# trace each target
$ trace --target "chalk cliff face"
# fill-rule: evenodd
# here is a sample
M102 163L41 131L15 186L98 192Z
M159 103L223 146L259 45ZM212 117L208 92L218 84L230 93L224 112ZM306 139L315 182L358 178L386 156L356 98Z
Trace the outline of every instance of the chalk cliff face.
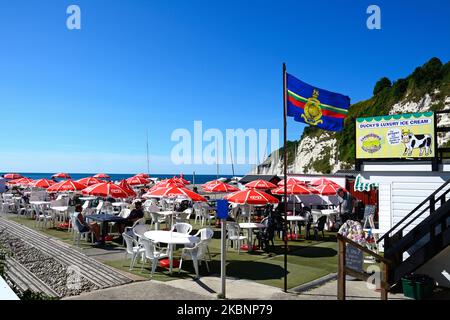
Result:
M390 79L384 78L377 83L374 90L374 96L368 100L359 102L351 106L342 132L337 133L320 130L313 127L307 127L298 141L288 142L288 173L332 173L342 169L350 169L354 167L354 122L357 117L366 117L380 115L445 110L450 109L450 61L443 65L438 58L433 58L422 66L417 68L411 75L404 79L400 79L391 84ZM273 152L263 163L253 169L251 173L268 174L283 174L283 166L282 149ZM439 146L450 146L450 133L439 133L438 139ZM447 114L438 116L438 126L450 126L450 118Z

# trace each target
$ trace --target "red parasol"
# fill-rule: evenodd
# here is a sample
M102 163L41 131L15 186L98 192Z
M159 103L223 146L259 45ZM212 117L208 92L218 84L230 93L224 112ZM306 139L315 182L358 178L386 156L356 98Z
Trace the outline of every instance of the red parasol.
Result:
M287 187L287 194L290 195L306 195L319 194L319 192L315 189L299 184L288 184ZM270 191L274 194L280 195L284 195L284 186L282 186Z
M29 178L18 178L20 179L16 179L8 181L7 183L13 185L27 186L29 183L33 182L33 180Z
M71 179L71 177L68 173L64 173L60 172L62 173L57 173L53 175L52 174L52 178L68 179Z
M135 197L136 195L135 191L132 189L125 179L120 181L119 186L127 192L130 197Z
M150 191L143 195L144 198L157 197L165 197L172 198L180 196L189 198L190 199L195 202L206 202L207 200L203 197L196 193L186 188L182 187L168 187L166 188L157 188L156 190Z
M247 190L238 191L229 195L223 198L230 202L235 203L242 204L257 205L274 204L279 202L279 200L271 195L262 191L255 189L245 189Z
M54 184L55 184L55 182L51 180L47 179L39 179L29 183L30 188L31 187L38 188L44 188L46 189Z
M108 174L104 173L99 173L93 176L94 178L105 179L111 179L111 178Z
M82 191L83 194L88 195L102 197L124 198L128 198L130 196L128 192L124 189L118 185L115 184L111 182L106 182L102 183L96 184L86 188Z
M345 189L336 184L324 184L314 188L320 193L320 194L325 196L336 195L338 189L342 189L345 191L346 191Z
M76 181L87 186L90 186L95 184L107 182L102 180L101 180L95 177L88 177L84 178L77 180Z
M10 180L24 178L21 174L13 173L8 173L3 176L5 179L9 179Z
M338 184L331 180L325 178L321 178L316 180L315 180L309 185L314 186L316 186L332 184L338 187L341 187Z
M133 186L134 185L146 185L150 183L150 180L142 177L136 176L132 177L127 179L126 180L128 184Z
M262 190L273 189L277 187L276 185L270 182L263 180L255 180L251 182L250 182L245 185L246 188L260 189Z
M80 191L86 188L87 186L76 181L70 180L66 180L61 182L60 182L53 185L48 188L47 187L47 192L65 192L76 191Z
M222 182L219 181L218 183L208 184L206 187L202 186L205 192L211 193L215 193L234 192L238 191L240 190L236 187L226 183Z
M287 179L287 184L288 186L292 184L297 184L301 185L306 186L306 183L295 178L290 177L290 178ZM284 186L284 179L277 183L279 184L276 185L280 186Z

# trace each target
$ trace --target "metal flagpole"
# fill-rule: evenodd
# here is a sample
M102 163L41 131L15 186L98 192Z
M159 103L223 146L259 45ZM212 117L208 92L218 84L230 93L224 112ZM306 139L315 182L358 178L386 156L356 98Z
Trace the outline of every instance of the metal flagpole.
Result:
M288 249L287 236L287 98L286 89L287 85L286 72L286 65L287 64L283 63L283 116L284 138L283 156L284 158L284 218L283 227L284 247L285 245L284 252L284 267L285 271L284 280L284 292L287 292L287 272L288 274L287 265L287 253Z

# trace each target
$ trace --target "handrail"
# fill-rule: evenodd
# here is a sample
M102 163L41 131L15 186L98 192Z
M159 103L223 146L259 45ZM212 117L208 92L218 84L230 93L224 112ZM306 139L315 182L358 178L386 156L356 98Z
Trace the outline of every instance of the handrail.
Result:
M396 229L406 220L417 211L425 204L431 200L433 198L445 187L450 183L450 179L444 183L436 190L429 196L417 206L408 214L404 217L393 227L377 240L377 244L378 243L385 238L392 232ZM425 210L429 208L429 204L422 212L406 225L400 230L402 230L419 216L422 215ZM448 193L450 189L445 192Z

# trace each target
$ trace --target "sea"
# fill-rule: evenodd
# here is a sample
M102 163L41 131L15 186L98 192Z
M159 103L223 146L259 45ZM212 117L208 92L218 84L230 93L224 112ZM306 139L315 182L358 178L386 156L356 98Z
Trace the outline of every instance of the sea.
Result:
M217 175L195 174L195 178L193 174L184 174L184 179L191 182L193 184L203 184L209 181L217 179ZM36 173L18 172L14 172L20 174L23 176L34 180L43 178L50 179L54 173ZM132 177L135 174L113 174L107 173L113 181L118 181ZM82 178L89 177L96 174L90 173L68 173L74 181ZM180 175L170 174L153 174L149 173L151 178L157 178L161 180L174 177ZM219 178L225 178L230 179L234 176L230 175L219 175ZM7 173L5 172L0 172L0 176Z

